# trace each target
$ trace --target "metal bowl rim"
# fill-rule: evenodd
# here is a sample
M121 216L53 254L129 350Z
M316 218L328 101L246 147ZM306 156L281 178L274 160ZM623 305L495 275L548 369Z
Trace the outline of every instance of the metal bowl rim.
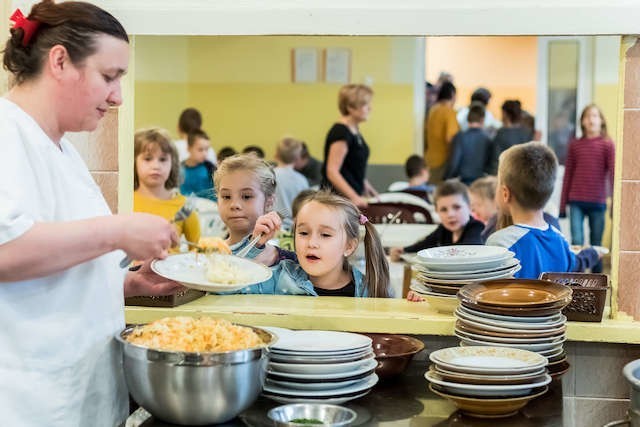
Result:
M246 327L265 334L271 338L270 341L263 346L251 347L244 349L234 350L222 352L193 352L175 351L156 349L135 344L128 341L124 337L131 333L134 328L146 325L145 322L141 324L132 324L126 327L122 331L115 333L115 339L122 344L125 348L129 348L138 352L144 352L151 351L163 355L177 357L193 357L232 356L238 353L252 351L269 351L269 347L276 343L278 339L277 335L265 329L248 325L233 323L233 325Z
M345 412L350 415L349 419L342 421L338 423L330 423L330 425L336 424L339 425L348 425L354 421L357 417L357 413L353 410L349 408L340 405L320 403L292 403L278 406L273 408L268 411L267 416L271 421L286 423L294 425L303 425L296 423L292 423L289 421L279 421L272 417L272 414L284 408L291 407L325 407L334 408Z

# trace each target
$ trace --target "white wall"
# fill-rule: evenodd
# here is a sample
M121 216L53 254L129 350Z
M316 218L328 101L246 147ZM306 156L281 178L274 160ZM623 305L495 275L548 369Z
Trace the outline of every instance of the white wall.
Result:
M132 34L233 34L278 34L447 35L513 35L632 34L637 33L640 2L627 0L451 0L444 2L440 0L271 0L182 0L100 0L94 2L113 12Z

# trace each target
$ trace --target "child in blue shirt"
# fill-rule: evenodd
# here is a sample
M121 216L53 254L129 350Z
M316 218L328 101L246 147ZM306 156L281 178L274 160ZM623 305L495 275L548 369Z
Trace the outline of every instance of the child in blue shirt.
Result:
M498 230L488 238L487 245L501 246L510 249L520 261L522 268L516 275L517 278L538 278L542 272L564 272L579 271L595 266L599 260L599 255L592 247L582 251L583 256L577 258L570 249L569 244L559 230L546 222L543 216L543 208L552 194L556 178L557 160L552 150L544 144L535 142L512 146L500 155L498 171L498 187L496 193L496 201L501 211L511 216L514 225Z
M217 200L214 189L213 178L213 174L216 169L215 165L207 159L207 154L211 146L208 135L203 131L199 129L189 133L187 140L189 157L182 162L181 167L184 180L180 187L180 192L184 195L189 195L194 194L199 197L207 198L213 201Z

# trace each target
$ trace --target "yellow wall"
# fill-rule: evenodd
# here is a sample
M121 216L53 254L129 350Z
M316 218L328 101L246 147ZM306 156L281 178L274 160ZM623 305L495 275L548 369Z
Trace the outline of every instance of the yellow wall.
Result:
M428 37L426 44L426 74L428 82L435 82L441 70L449 72L454 76L454 83L457 89L457 107L468 105L471 93L479 86L485 87L493 93L488 109L500 120L500 108L505 99L520 99L525 110L535 114L536 106L537 37Z
M321 158L326 132L339 115L337 108L337 94L340 84L295 84L291 82L291 49L295 47L317 47L320 55L325 47L345 47L351 49L352 82L372 82L374 91L373 112L369 121L362 126L363 134L372 147L370 163L403 163L413 148L413 93L412 72L416 63L414 46L409 38L369 37L187 37L168 37L136 36L136 102L135 127L156 125L164 127L175 134L178 116L183 107L196 107L202 112L204 120L203 128L210 134L215 149L228 145L238 149L250 144L261 145L271 158L278 139L285 135L293 135L306 141L313 155Z

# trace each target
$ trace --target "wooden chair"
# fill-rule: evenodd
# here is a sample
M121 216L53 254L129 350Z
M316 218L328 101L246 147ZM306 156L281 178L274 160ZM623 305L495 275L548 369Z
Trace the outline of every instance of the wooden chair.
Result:
M404 223L408 224L419 223L434 224L430 211L423 207L404 203L391 203L380 202L378 203L370 203L366 209L362 209L362 213L374 224L381 224L388 223L399 211L400 213L394 223Z
M431 204L433 204L432 197L432 193L429 192L425 190L408 189L404 189L399 191L401 192L413 195L419 197L427 202Z

